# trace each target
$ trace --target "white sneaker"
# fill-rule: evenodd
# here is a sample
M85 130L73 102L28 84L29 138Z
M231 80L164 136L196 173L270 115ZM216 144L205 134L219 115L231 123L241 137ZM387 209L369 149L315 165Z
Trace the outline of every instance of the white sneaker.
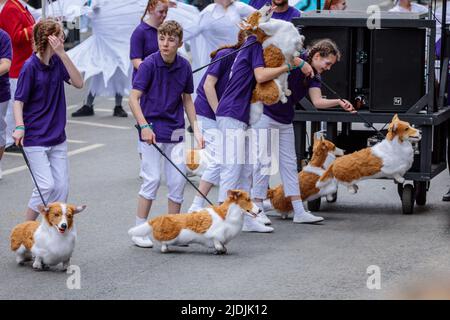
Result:
M199 207L193 204L192 204L190 208L188 209L188 213L190 213L202 210L203 209L205 209L200 207Z
M272 204L270 200L271 199L266 199L264 200L263 201L263 210L265 211L269 211L274 209Z
M132 242L137 246L143 248L152 248L153 246L153 244L151 240L148 236L143 237L133 236L132 238Z
M260 223L264 224L265 225L271 225L271 221L264 212L260 212L262 213L259 213L255 219Z
M324 219L323 217L315 216L308 211L303 212L305 213L299 214L294 214L293 221L295 223L315 223L323 221Z
M273 232L274 228L266 226L263 224L258 222L255 218L250 218L252 217L245 216L244 219L244 223L242 229L243 232L253 232L268 233Z

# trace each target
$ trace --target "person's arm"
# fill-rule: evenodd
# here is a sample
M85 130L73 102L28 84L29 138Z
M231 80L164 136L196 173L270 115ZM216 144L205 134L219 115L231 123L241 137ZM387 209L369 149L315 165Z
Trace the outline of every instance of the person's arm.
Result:
M140 99L142 96L143 92L139 90L133 89L132 90L129 97L129 105L132 113L138 124L141 128L141 139L145 141L149 144L156 143L156 136L144 116L140 104Z
M80 73L71 60L64 50L63 41L56 36L50 35L48 39L51 46L62 62L69 75L70 79L70 83L75 87L79 89L83 88L84 81Z
M203 86L208 103L214 112L215 113L216 113L218 105L218 99L216 89L215 87L217 83L218 79L218 78L212 75L208 74L206 78Z
M15 100L13 106L13 111L16 125L16 129L13 131L13 135L12 136L17 146L23 146L23 140L25 133L25 128L23 118L23 109L24 103L21 101Z
M288 64L278 67L274 68L270 68L260 67L254 69L255 80L259 83L261 83L272 80L276 78L285 72L292 71L292 68L301 66L301 70L303 74L304 74L308 77L314 77L314 72L311 66L305 61L298 57L296 57L292 60L291 64L291 68L290 70Z
M133 65L134 69L137 69L135 70L139 69L140 64L144 61L140 58L135 58L137 59L132 59L131 61Z
M2 58L1 60L0 58L0 76L4 76L3 75L9 72L11 65L11 60L6 58Z
M350 102L344 99L343 100L345 101L343 101L339 99L324 99L322 96L322 92L320 88L316 87L311 87L313 88L309 88L309 95L314 106L319 109L325 109L330 108L335 106L339 106L343 108L345 110L350 112L354 112L355 110Z
M193 130L194 136L195 137L197 141L198 147L204 149L205 145L202 134L201 134L199 129L198 126L195 108L194 104L192 100L191 94L185 93L182 94L183 104L185 108L185 111L191 126Z

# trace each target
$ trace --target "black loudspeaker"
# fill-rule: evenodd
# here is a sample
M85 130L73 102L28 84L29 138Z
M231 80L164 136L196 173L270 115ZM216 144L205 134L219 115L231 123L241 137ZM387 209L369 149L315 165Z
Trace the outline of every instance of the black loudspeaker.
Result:
M425 29L383 29L373 30L371 34L370 71L370 93L369 106L371 112L405 112L415 104L425 93L425 79L424 75L425 61Z
M323 81L325 82L342 97L350 97L352 94L351 82L350 84L354 64L352 51L353 45L352 29L348 27L335 27L331 30L328 28L304 27L301 32L305 37L305 48L307 48L319 39L327 38L332 40L336 43L342 54L342 58L340 62L335 64L330 72L325 72L322 76ZM333 99L337 98L325 88L322 88L322 92L325 97Z

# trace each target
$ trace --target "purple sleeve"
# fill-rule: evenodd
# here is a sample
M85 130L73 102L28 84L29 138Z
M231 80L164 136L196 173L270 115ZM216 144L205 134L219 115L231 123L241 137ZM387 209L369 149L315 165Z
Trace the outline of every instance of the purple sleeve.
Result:
M133 89L138 90L144 92L146 92L151 84L153 75L153 69L152 64L146 63L145 62L140 65L138 70L137 71L133 80L133 84L132 85Z
M2 32L1 34L0 49L0 59L7 59L12 60L12 56L11 41L8 34L6 32Z
M292 18L296 18L301 16L301 13L298 9L294 8L293 8L294 10L292 16Z
M136 28L132 34L130 41L130 60L135 59L143 59L144 57L144 37L142 32L139 27L137 28Z
M58 56L57 58L59 65L60 70L63 78L63 81L70 84L70 76L64 64L60 58Z
M215 63L209 66L206 72L206 74L214 76L217 78L219 78L222 72L222 67L224 60L222 60L220 61ZM220 58L219 55L216 60Z
M17 86L14 99L21 102L26 103L28 102L33 89L32 83L33 85L34 81L34 74L32 69L28 68L28 64L25 64L21 71L17 82Z
M319 81L315 78L314 78L308 81L308 87L311 88L321 88L321 84L320 81Z
M257 43L253 45L252 52L252 69L255 69L259 67L265 67L264 60L262 45L259 43Z
M183 93L192 94L194 91L193 76L191 67L189 63L187 63L186 68L186 83L184 88Z

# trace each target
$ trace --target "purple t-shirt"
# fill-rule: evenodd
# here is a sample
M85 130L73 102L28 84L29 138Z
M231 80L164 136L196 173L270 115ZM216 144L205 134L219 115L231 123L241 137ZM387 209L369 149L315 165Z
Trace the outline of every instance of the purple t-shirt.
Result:
M0 28L0 59L7 59L12 60L12 54L11 41L9 35L4 31ZM9 73L0 76L0 103L10 100L11 97L10 92Z
M232 67L229 80L218 106L216 116L230 117L249 124L250 104L253 89L255 88L256 82L253 70L259 67L264 67L263 49L260 43L255 43L244 49L239 52ZM243 46L245 46L256 41L256 37L249 36Z
M258 10L264 6L267 3L271 4L271 0L251 0L248 4Z
M295 104L304 98L307 94L309 89L314 87L321 88L321 83L317 79L313 79L309 78L305 79L305 75L301 71L300 69L296 69L291 72L288 78L288 84L289 88L293 93L288 97L288 101L284 104L280 102L272 105L265 105L263 113L274 120L281 123L286 124L291 124L293 121Z
M52 55L48 66L43 64L34 53L25 63L20 73L15 94L15 100L24 102L23 113L24 124L26 128L24 140L24 146L28 147L33 146L42 146L46 147L58 145L66 140L65 130L66 120L66 104L64 88L64 81L68 83L70 78L68 73L60 58L56 55Z
M184 135L184 110L182 98L182 93L192 94L194 90L193 85L193 79L191 67L188 61L181 56L177 55L174 62L169 66L165 63L159 51L147 57L140 66L133 81L133 88L143 92L140 102L143 114L148 122L153 124L153 130L155 133L157 142L168 143L182 142Z
M218 79L216 83L215 88L219 102L226 88L227 83L229 79L231 68L236 57L237 53L231 55L230 53L235 50L230 48L228 49L223 49L219 51L212 61L215 61L229 54L230 54L229 56L209 66L206 72L201 80L197 89L197 96L195 102L195 106L197 115L203 116L213 120L215 120L215 114L208 102L206 96L204 88L203 88L207 75L212 75Z
M276 12L273 13L272 18L286 21L291 22L292 19L295 18L300 17L301 13L299 10L289 5L288 10L285 11L280 13Z
M130 60L136 59L140 59L144 60L145 58L159 50L158 45L157 29L153 27L142 21L136 28L132 34L130 41ZM137 70L133 68L133 74L132 78L134 79Z

